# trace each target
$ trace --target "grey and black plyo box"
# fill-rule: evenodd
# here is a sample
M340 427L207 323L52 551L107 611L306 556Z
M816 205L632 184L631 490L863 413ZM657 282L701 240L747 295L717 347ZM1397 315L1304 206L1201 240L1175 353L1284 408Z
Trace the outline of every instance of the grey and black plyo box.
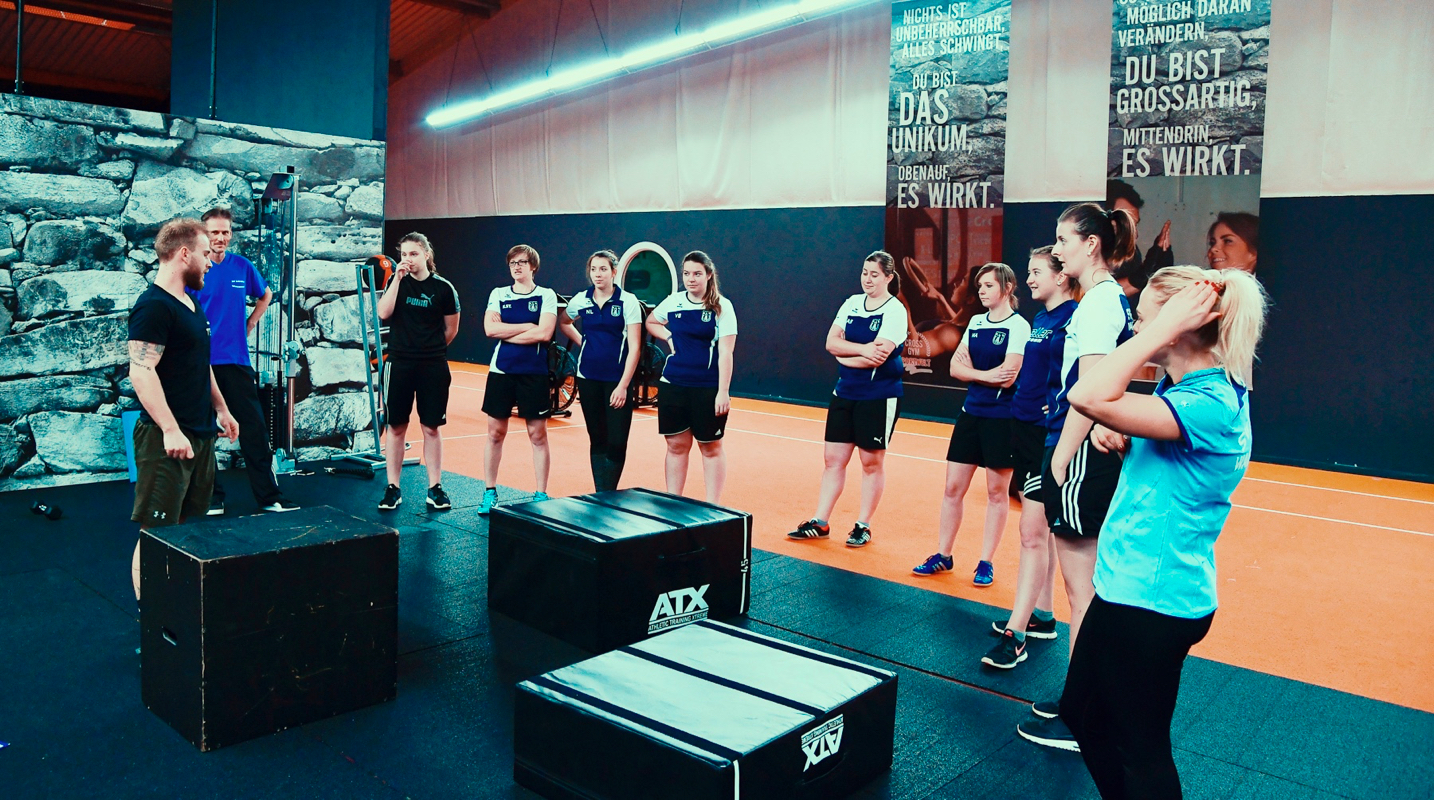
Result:
M750 591L751 515L695 500L644 489L630 489L497 507L490 518L488 557L488 608L591 653L601 653L701 619L725 619L746 614Z
M287 513L218 518L148 531L141 537L141 686L144 705L199 748L206 751L391 699L396 695L398 535L392 528L350 516L330 507L315 507Z
M516 689L514 719L515 781L551 799L644 798L805 800L846 796L891 767L898 679L894 673L719 623L701 622L521 682Z

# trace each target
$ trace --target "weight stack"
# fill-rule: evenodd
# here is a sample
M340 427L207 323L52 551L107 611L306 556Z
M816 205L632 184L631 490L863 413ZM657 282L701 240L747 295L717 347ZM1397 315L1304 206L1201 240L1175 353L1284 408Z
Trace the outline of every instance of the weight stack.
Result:
M642 489L616 491L497 507L490 516L488 594L490 609L591 653L601 653L698 620L732 618L746 613L749 599L751 515L695 500Z
M898 680L896 674L723 624L705 621L519 683L514 698L514 780L546 797L558 799L811 800L846 796L891 767Z
M394 529L347 515L329 507L314 507L288 513L222 518L146 531L141 538L141 685L144 704L202 751L207 751L391 699L396 695L398 538Z

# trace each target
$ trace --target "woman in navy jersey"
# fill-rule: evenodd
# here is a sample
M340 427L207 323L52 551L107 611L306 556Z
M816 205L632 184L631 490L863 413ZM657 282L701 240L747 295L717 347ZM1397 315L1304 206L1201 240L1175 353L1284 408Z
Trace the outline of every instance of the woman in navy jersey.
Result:
M589 257L586 271L592 287L570 298L560 323L561 331L579 347L577 373L579 400L590 441L590 460L596 491L616 490L624 467L634 403L631 385L641 352L642 308L638 299L614 284L616 255L610 250L600 250ZM581 335L574 324L581 321Z
M535 285L534 278L540 263L538 252L528 245L516 245L508 251L507 260L513 285L492 290L485 313L484 326L486 335L497 340L490 363L482 410L489 417L485 456L485 491L479 507L479 514L488 514L497 502L498 472L510 416L515 406L525 423L533 454L536 483L535 499L545 500L550 463L546 424L552 410L548 382L549 345L557 324L557 300L553 290Z
M1133 257L1135 224L1129 212L1119 209L1108 211L1091 202L1068 207L1059 218L1052 252L1063 264L1063 272L1079 282L1083 296L1067 326L1060 371L1062 389L1049 411L1042 480L1042 493L1047 520L1051 528L1071 610L1071 647L1075 646L1084 616L1095 592L1092 580L1096 560L1097 538L1104 524L1121 470L1121 455L1103 450L1092 441L1093 421L1070 406L1068 395L1082 375L1133 335L1133 317L1127 298L1112 274L1112 266ZM1022 736L1041 745L1076 750L1074 739L1059 718L1059 703L1043 700L1032 707L1043 720L1023 722L1018 729Z
M1034 300L1044 306L1034 319L1012 403L1012 444L1016 460L1014 479L1023 499L1019 523L1021 547L1015 598L1010 619L992 622L993 631L1003 638L981 659L985 665L1010 670L1026 658L1026 638L1052 639L1057 637L1053 610L1053 583L1056 561L1053 541L1045 516L1041 486L1046 410L1059 392L1058 369L1051 369L1062 357L1066 326L1076 306L1072 291L1074 282L1061 271L1061 264L1051 253L1049 245L1030 252L1027 283Z
M793 539L826 538L830 532L828 518L844 487L847 468L854 450L859 452L863 473L859 516L845 544L851 547L865 546L871 539L870 523L884 488L884 454L899 415L903 373L901 354L907 337L908 319L907 309L893 294L901 288L893 257L882 250L867 256L860 275L862 293L851 296L841 306L826 339L826 348L840 364L838 381L829 405L825 434L825 463L816 515L787 536Z
M664 366L658 398L659 431L667 440L666 483L668 493L681 494L686 481L690 448L695 439L703 457L706 501L718 503L725 479L726 463L721 443L730 406L730 390L737 325L733 304L720 294L716 268L711 258L702 251L691 251L682 260L683 291L668 296L649 315L645 324L650 335L667 343L672 351Z
M973 577L974 585L982 587L991 585L995 575L991 560L1005 525L1009 508L1008 491L1014 463L1010 427L1013 386L1020 371L1031 325L1015 311L1015 274L1007 264L991 263L978 270L975 277L979 299L987 312L972 319L951 362L950 375L968 384L966 399L955 426L947 453L948 468L940 518L938 551L912 570L917 575L930 575L953 569L952 548L962 521L964 498L978 466L986 468L987 508L982 553Z

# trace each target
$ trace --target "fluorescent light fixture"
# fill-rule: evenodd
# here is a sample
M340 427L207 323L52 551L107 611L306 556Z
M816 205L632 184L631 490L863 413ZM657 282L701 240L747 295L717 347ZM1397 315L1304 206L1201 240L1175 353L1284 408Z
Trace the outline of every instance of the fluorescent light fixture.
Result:
M801 0L781 6L758 11L715 24L699 32L686 34L635 49L630 52L555 72L546 77L482 97L461 101L441 107L427 115L425 121L432 127L440 128L470 120L495 111L519 106L537 99L554 96L625 74L629 74L691 54L738 42L762 33L864 5L874 0Z

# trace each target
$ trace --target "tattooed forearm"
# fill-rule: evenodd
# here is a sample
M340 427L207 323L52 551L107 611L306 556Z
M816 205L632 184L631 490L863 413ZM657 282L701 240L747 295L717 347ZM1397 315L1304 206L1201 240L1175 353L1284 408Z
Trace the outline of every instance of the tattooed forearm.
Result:
M154 367L158 362L164 351L164 346L149 342L129 340L128 347L131 368L138 368L149 371L153 371Z

